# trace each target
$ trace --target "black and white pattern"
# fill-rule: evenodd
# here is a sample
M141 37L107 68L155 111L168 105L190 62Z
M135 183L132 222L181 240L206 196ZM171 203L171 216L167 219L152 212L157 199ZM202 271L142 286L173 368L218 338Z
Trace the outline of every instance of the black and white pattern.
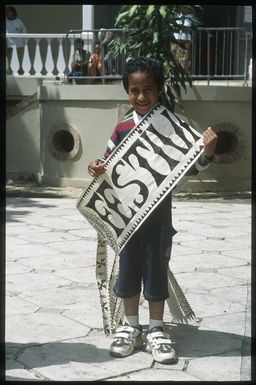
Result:
M101 238L105 239L112 249L118 254L134 233L155 208L176 185L201 154L203 147L202 136L195 130L161 105L156 105L125 138L116 148L106 161L106 172L100 176L95 178L80 198L77 204L78 209L97 231Z

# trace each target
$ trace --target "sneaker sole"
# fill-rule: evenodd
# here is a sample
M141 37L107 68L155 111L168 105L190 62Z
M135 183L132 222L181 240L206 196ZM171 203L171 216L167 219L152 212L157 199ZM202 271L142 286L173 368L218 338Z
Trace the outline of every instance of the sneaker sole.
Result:
M157 358L153 352L152 353L153 359L157 362L163 364L176 364L178 362L178 358L177 357L163 358L162 359L158 357Z
M178 362L178 358L170 358L172 359L167 359L159 360L153 359L157 362L163 364L177 364Z

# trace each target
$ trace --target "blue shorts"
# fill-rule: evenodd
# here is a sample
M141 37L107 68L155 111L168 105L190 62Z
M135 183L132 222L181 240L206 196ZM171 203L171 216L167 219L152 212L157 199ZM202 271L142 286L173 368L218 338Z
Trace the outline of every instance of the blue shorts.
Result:
M119 266L119 273L116 284L113 289L115 294L119 297L124 298L129 298L141 292L141 284L143 281L143 293L146 300L153 301L159 301L164 300L169 297L168 288L167 271L171 253L172 241L172 236L177 232L172 228L171 207L171 200L169 195L154 211L135 233L120 253Z

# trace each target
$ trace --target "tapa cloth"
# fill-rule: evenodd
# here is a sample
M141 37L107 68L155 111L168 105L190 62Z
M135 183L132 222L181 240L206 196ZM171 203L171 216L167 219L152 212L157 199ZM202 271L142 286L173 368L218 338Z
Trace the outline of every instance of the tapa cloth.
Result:
M179 182L203 151L203 142L201 134L163 106L158 104L132 129L106 160L105 164L106 170L102 175L95 178L77 202L77 208L97 231L98 239L96 273L102 308L104 329L106 333L112 332L120 321L123 313L121 300L114 297L113 288L118 272L118 255L127 242L144 221ZM168 272L170 296L167 302L174 318L180 321L185 321L194 316L193 312L170 269ZM107 257L107 246L111 247L115 254L111 267ZM110 276L106 273L111 270Z

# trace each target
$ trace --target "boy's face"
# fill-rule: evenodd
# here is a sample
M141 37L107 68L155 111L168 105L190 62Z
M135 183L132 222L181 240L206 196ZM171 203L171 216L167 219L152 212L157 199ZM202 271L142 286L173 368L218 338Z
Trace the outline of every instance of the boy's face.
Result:
M128 93L129 99L132 105L137 113L143 116L149 112L152 108L158 101L159 97L163 90L158 90L154 77L151 73L143 72L135 72L130 75L128 81L129 79Z

